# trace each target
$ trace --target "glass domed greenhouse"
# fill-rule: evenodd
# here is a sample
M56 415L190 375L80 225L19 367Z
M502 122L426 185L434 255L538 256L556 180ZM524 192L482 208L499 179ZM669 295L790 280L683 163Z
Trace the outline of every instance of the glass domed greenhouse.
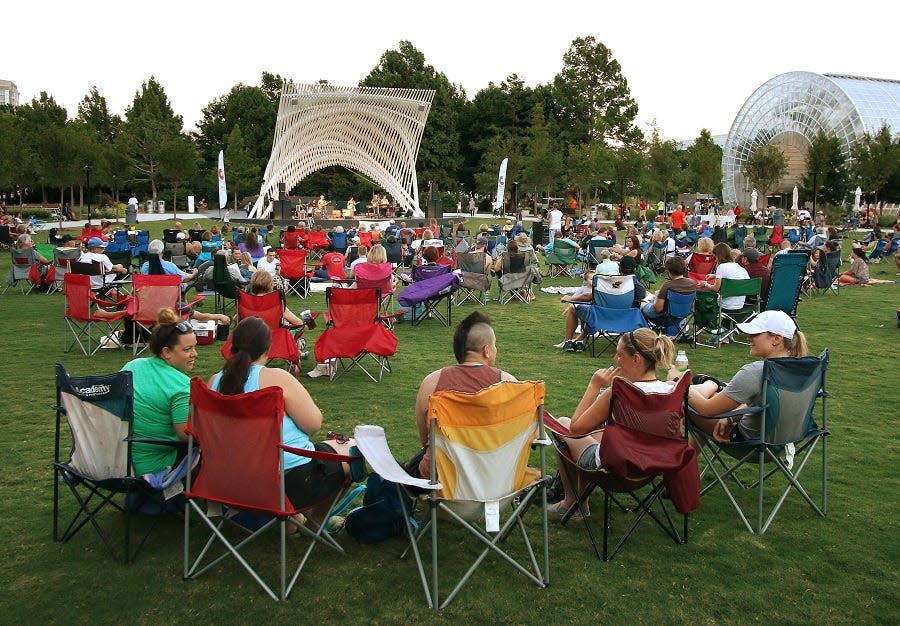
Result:
M900 81L831 74L821 74L797 71L779 75L759 87L747 100L735 118L723 149L723 199L725 203L749 206L752 189L743 172L744 162L757 147L767 144L777 145L788 159L788 172L769 194L790 193L806 172L806 156L811 140L820 130L838 136L845 154L849 155L851 147L866 133L875 134L886 122L894 133L900 132ZM763 205L763 199L759 198L758 205Z

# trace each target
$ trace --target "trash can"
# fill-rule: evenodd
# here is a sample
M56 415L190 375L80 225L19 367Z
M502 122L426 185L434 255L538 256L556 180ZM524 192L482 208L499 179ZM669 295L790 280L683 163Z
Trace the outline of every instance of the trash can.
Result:
M149 213L154 213L154 201L152 200L147 200L146 203L146 212Z
M158 211L160 214L165 213L165 201L160 200L159 202L158 200Z
M137 206L132 204L127 204L125 210L125 221L126 225L132 225L137 224Z

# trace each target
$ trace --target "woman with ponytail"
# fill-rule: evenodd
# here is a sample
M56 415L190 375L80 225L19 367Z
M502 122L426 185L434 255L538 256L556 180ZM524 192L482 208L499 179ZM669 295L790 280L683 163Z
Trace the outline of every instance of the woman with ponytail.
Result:
M211 377L209 387L225 395L235 395L269 387L279 387L283 390L286 415L282 419L282 443L294 448L332 452L348 455L355 442L351 439L342 441L330 440L326 442L313 444L310 438L322 427L322 413L301 383L286 370L265 367L271 345L271 331L259 317L248 317L241 320L232 334L231 355L222 371ZM286 452L284 456L285 478L285 492L295 506L301 508L317 502L324 502L323 509L312 512L315 519L323 519L330 499L344 483L349 472L348 464L311 459ZM329 527L342 525L343 519L330 519Z
M691 386L689 397L691 407L694 412L691 417L693 422L721 443L758 439L760 435L760 413L717 419L708 417L732 411L740 406L760 406L765 403L762 395L763 381L762 376L765 359L783 357L802 357L807 355L807 340L792 318L781 310L764 311L748 322L737 324L738 329L747 335L750 343L750 355L762 359L743 366L728 383L721 388L716 380L707 380L701 384Z
M646 393L670 393L674 387L673 380L658 380L657 370L667 371L670 376L678 376L673 367L674 345L669 337L644 328L620 335L614 359L617 365L599 369L592 375L590 382L571 418L559 418L559 422L568 427L575 437L565 438L571 457L577 461L577 465L586 470L596 470L601 466L600 451L604 426L611 416L612 379L618 376L625 378ZM575 503L574 491L567 481L565 473L561 472L565 493L564 500L548 506L548 511L562 515Z

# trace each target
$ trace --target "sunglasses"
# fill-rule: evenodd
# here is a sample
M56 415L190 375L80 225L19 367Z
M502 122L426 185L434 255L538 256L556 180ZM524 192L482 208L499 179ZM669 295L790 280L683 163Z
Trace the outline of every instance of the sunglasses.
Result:
M190 323L186 321L182 321L174 325L174 328L180 333L192 333L193 329Z

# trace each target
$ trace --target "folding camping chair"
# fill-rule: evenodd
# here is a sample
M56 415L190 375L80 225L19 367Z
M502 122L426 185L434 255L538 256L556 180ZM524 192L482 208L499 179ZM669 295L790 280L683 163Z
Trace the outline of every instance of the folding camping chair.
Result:
M533 285L541 282L542 278L533 251L525 251L527 252L514 254L504 253L502 272L498 280L500 290L499 299L500 304L507 304L515 300L527 304L533 301L535 297Z
M150 345L142 339L148 337L156 324L159 311L165 308L171 308L178 312L185 310L203 300L203 296L199 296L189 304L182 304L181 300L182 292L181 287L183 278L179 275L151 275L135 274L132 279L133 285L132 302L130 307L130 314L132 326L132 348L134 356L141 353Z
M228 270L228 260L224 254L215 254L213 257L213 284L215 292L215 312L230 315L237 311L237 301L241 288L231 277ZM282 269L285 263L282 260Z
M716 487L721 487L748 531L761 535L765 533L791 491L796 490L817 514L824 517L827 510L827 423L825 378L830 353L825 349L819 356L772 358L764 360L762 377L764 405L760 407L742 408L720 415L715 418L752 414L759 414L761 435L756 439L731 443L720 443L696 426L690 426L691 433L703 444L701 449L706 464L701 476L711 476L713 481L703 488L701 495L705 495ZM821 440L821 496L818 504L799 481L800 475ZM740 489L755 490L756 521L752 525L729 485L732 481ZM773 477L784 477L786 485L774 504L766 505L765 486L773 482ZM739 477L740 470L752 464L758 465L751 482ZM815 404L821 400L821 426L814 421Z
M286 294L293 294L301 298L306 298L309 294L309 285L311 274L305 267L308 253L306 249L299 249L281 248L277 250L280 263L280 272Z
M32 267L38 263L36 250L33 248L24 248L22 249L12 249L11 252L12 265L8 275L7 283L4 289L3 294L7 292L11 286L16 286L23 295L29 295L36 286L29 279L29 274ZM28 287L27 292L22 284L22 280Z
M121 297L114 301L105 300L96 296L91 287L90 276L68 272L64 276L64 293L66 304L64 319L73 337L71 341L65 344L64 352L69 352L76 343L86 356L91 356L111 342L120 347L123 343L117 339L127 315L126 307L132 302L129 296ZM106 332L99 333L95 347L92 332L95 325L101 326ZM106 312L104 308L114 308L114 311ZM101 313L97 308L104 309Z
M587 249L584 264L585 271L595 268L600 261L598 256L599 250L612 247L614 242L609 239L601 238L603 239L589 239L587 243Z
M838 275L838 269L841 263L840 249L827 252L821 250L819 258L813 272L813 278L816 295L821 295L825 293L831 292L836 295L840 292L834 285Z
M457 255L457 268L462 271L462 276L459 289L454 296L454 304L459 305L469 300L486 307L491 286L491 281L489 269L485 269L487 256L485 252L466 252Z
M584 327L586 339L591 345L591 356L599 356L610 346L614 347L620 334L632 331L638 328L647 327L647 323L639 308L633 307L634 299L634 276L616 276L595 274L592 285L593 297L592 304L575 304L575 312ZM606 343L599 352L595 351L598 337L604 339Z
M566 276L567 278L570 274L570 268L581 264L581 260L578 256L578 246L567 241L558 238L554 240L552 250L546 257L545 262L548 267L548 276L551 278Z
M67 542L88 524L92 526L114 559L128 564L134 559L160 517L156 515L143 537L133 537L134 513L128 505L131 496L151 497L163 500L164 495L134 473L132 462L133 406L132 374L128 371L87 377L71 377L62 365L57 363L55 367L56 387L56 419L53 494L53 541ZM121 548L111 539L112 521L101 514L106 508L113 508L125 515ZM68 523L60 523L64 513L60 504L60 491L63 486L68 488L78 505L78 509ZM71 437L71 449L67 458L63 457L63 415ZM155 441L150 443L170 446L173 442ZM125 497L124 502L117 502L116 497L122 493Z
M460 278L448 265L433 264L412 267L412 282L403 290L398 298L399 304L404 307L409 307L412 312L411 325L418 325L423 319L434 318L440 321L444 325L449 327L452 322L452 294L459 288ZM446 306L446 310L442 311L439 307L443 302ZM416 305L421 305L421 309Z
M780 310L794 318L800 298L802 284L807 270L808 256L804 254L782 254L774 256L767 298L760 310Z
M327 326L316 341L314 348L316 362L328 364L329 379L333 380L341 371L347 372L357 367L374 382L379 382L385 372L391 372L389 357L395 354L398 342L396 337L382 322L380 314L380 294L378 289L344 289L330 287L326 288ZM367 357L373 359L377 367L377 377L365 368L363 361L367 361Z
M322 502L298 510L285 493L284 452L310 458L349 463L360 458L316 451L299 450L281 444L281 426L285 413L283 391L280 387L270 387L244 394L224 395L209 389L201 379L194 377L191 382L190 411L186 427L189 454L195 445L202 444L202 463L193 479L189 474L185 494L187 505L184 520L184 579L197 578L231 555L273 600L286 600L316 545L321 544L343 553L341 546L325 531L327 524L319 523L307 516L311 529L304 524L295 524L298 532L310 538L311 542L291 579L287 582L286 527L287 521ZM279 586L273 590L247 561L245 546L274 527L279 528ZM244 511L272 517L263 526L252 532L237 524L230 524L233 511ZM190 523L193 512L200 518L201 525L211 532L203 548L193 557L191 534L197 535L197 522ZM345 490L339 490L332 501L330 511L341 498ZM216 554L210 549L220 541L225 552ZM232 529L239 533L240 541L229 539Z
M383 430L376 426L358 426L355 433L357 446L377 473L399 484L417 487L428 492L418 497L429 506L429 520L416 534L407 520L406 529L428 605L433 608L444 608L449 604L489 554L493 553L542 589L550 584L546 497L545 448L549 443L541 419L544 396L544 382L499 382L475 394L439 391L429 398L430 446L436 451L430 479L412 479L399 467L388 449ZM444 595L440 582L452 570L460 570L459 557L440 559L438 527L444 537L451 522L478 540L481 551L451 590ZM540 517L541 553L536 555L522 518L533 506ZM418 542L429 535L431 539L432 578L430 586L419 553ZM539 468L527 467L533 444L539 446ZM518 534L523 538L520 546L512 541Z
M688 277L697 282L705 282L708 275L714 273L716 264L716 259L714 255L705 253L694 252L688 261L687 267L688 271Z
M649 326L661 334L665 333L676 343L683 340L687 340L691 347L696 348L695 334L690 331L689 322L692 315L697 293L683 294L670 289L666 294L665 308L662 317L647 319Z
M380 290L381 298L381 306L380 310L383 317L393 314L392 308L395 289L393 267L389 262L381 263L373 263L365 262L357 265L354 271L354 275L356 287L365 289L376 288Z
M563 525L579 511L598 559L612 560L645 516L649 515L676 544L686 544L688 539L688 513L700 506L700 484L696 453L689 443L685 424L688 391L691 380L689 373L682 376L671 393L647 393L626 379L617 376L612 382L611 421L604 427L601 449L601 469L591 471L580 468L571 456L562 436L571 436L567 429L545 413L545 424L554 434L559 455L563 460L559 465L569 484L575 486L576 503L562 516ZM589 496L598 486L604 493L603 537L602 551L598 546L586 506ZM637 513L610 552L609 541L613 504L624 513ZM679 534L666 502L668 498L683 518L683 528ZM618 494L627 494L637 506L629 508L617 498Z
M723 278L718 293L706 291L698 292L696 301L694 318L696 327L694 334L696 345L717 348L723 343L728 343L738 330L736 324L742 323L759 312L759 298L762 282L762 278L738 279ZM745 296L744 305L739 309L723 309L722 302L726 297ZM697 336L706 331L712 336L709 343L696 341ZM754 297L752 302L746 297Z
M302 335L304 326L295 326L285 325L283 319L285 304L285 297L283 292L275 291L262 295L255 295L242 291L238 295L238 315L241 320L247 317L258 317L264 321L271 331L271 346L268 352L269 360L281 359L287 363L289 371L294 372L299 371L300 359L297 341ZM231 356L231 343L232 337L230 334L219 351L227 361Z
M54 249L53 259L54 273L54 283L48 293L62 290L64 283L64 277L70 270L70 265L72 261L76 261L83 252L77 248L58 248Z

